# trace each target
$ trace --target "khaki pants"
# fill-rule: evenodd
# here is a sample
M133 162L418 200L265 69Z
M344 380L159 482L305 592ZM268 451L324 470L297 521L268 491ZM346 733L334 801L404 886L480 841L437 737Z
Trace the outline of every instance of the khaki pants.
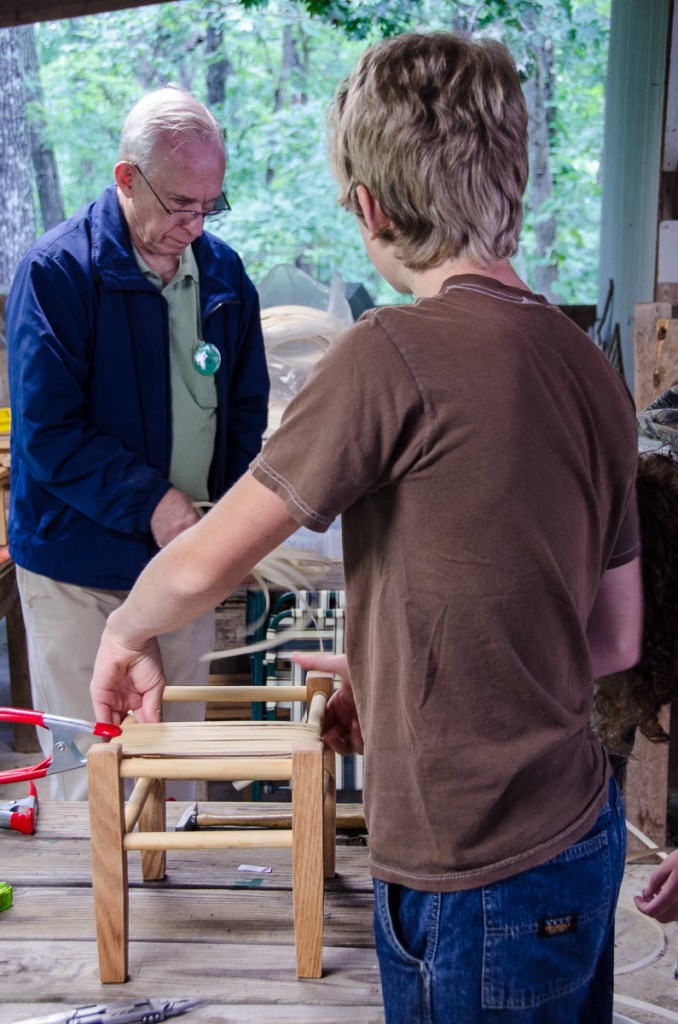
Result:
M82 587L58 582L16 566L16 573L26 631L33 707L45 713L93 721L93 712L89 690L94 663L103 629L109 614L125 600L126 592ZM161 653L168 683L174 685L207 685L210 664L198 662L199 656L213 649L215 641L215 612L210 612L193 623L160 638ZM47 777L46 798L58 800L87 799L86 768ZM168 702L164 711L164 719L195 721L204 718L205 703L186 703ZM168 783L168 794L177 799L194 800L195 788L193 783ZM46 755L52 751L52 740L47 730L37 727L38 738ZM94 741L83 736L78 739L78 746L83 750Z

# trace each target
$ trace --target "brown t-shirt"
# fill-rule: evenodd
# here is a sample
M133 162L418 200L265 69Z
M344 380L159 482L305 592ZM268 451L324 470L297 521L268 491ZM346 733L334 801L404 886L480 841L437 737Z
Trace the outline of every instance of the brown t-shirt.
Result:
M322 531L341 512L347 599L347 654L365 742L364 792L373 875L418 889L450 891L494 882L551 858L589 830L607 796L608 760L589 726L594 686L585 626L604 570L628 562L640 552L635 496L636 424L627 386L590 339L544 299L480 276L466 275L448 279L439 295L404 306L373 310L332 345L285 414L281 427L252 465L255 478L279 494L298 523Z

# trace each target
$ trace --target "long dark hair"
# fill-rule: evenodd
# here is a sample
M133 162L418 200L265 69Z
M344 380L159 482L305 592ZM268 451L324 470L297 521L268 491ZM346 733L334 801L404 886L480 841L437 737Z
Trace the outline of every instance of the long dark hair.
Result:
M678 461L669 455L652 453L639 455L637 487L642 543L642 562L644 613L642 656L635 668L598 680L595 709L601 718L594 723L597 733L608 748L619 753L628 753L635 727L652 742L667 742L669 737L658 720L659 712L678 692Z

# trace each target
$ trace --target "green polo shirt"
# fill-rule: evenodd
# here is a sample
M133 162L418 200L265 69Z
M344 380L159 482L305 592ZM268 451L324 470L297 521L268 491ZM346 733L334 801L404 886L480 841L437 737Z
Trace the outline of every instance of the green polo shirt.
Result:
M214 377L201 375L193 364L193 351L202 339L200 318L199 271L190 245L180 258L177 271L173 279L163 288L161 277L148 266L138 252L134 250L137 263L144 276L156 286L168 303L169 310L172 431L172 447L169 479L174 486L188 494L194 501L208 500L208 475L214 451L216 432L217 393Z

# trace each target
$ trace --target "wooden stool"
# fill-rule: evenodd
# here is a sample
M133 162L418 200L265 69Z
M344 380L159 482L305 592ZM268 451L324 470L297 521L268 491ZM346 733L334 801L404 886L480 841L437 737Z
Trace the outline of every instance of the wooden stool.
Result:
M87 759L92 856L92 878L101 982L118 983L127 980L129 920L127 854L129 850L141 850L142 876L147 882L165 877L166 850L205 849L241 847L292 847L293 894L297 976L311 978L322 977L324 879L335 873L335 754L321 740L325 706L333 687L332 677L309 672L305 686L207 687L170 687L165 694L173 699L224 700L266 702L306 700L308 711L306 723L270 721L139 723L129 718L120 740L91 746ZM291 781L292 799L291 828L214 831L166 832L165 783L167 779L222 781L254 780ZM124 798L124 779L138 780L126 806Z

